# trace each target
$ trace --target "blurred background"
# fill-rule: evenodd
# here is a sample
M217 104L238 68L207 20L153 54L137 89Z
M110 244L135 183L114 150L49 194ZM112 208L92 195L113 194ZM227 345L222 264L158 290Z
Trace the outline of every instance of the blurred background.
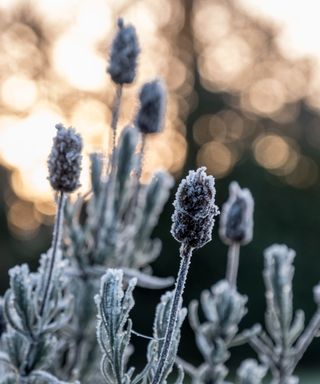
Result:
M117 16L136 26L142 50L136 84L125 89L120 127L131 120L137 107L136 95L141 84L156 77L164 77L168 88L168 100L165 132L148 139L143 179L147 180L157 168L167 168L179 180L191 168L204 165L217 180L217 196L219 207L227 199L229 182L235 180L251 190L255 199L255 234L253 242L242 249L239 276L239 291L249 296L249 312L242 325L246 327L263 320L265 304L262 276L263 250L272 243L286 243L297 251L294 287L296 308L304 309L308 320L315 308L312 298L312 288L320 279L320 53L317 3L311 0L297 1L281 0L139 0L0 0L0 289L2 294L8 285L8 268L26 261L36 268L39 254L47 249L50 243L54 210L53 195L47 180L46 162L57 122L75 126L83 135L85 146L85 164L82 179L82 192L88 190L88 154L95 150L108 151L110 137L111 106L115 89L106 73L108 48L115 32ZM195 254L185 296L187 303L224 276L227 250L218 238L216 225L213 242ZM171 240L170 231L173 194L167 205L155 234L164 241L162 254L154 265L155 273L162 276L175 275L178 265L178 244ZM153 311L161 292L150 292L141 289L136 292L135 328L141 332L151 333ZM196 350L190 328L185 323L180 355L198 365L201 360ZM300 364L304 371L313 372L320 360L320 343L315 341ZM247 347L233 350L235 366L245 356L254 355ZM138 360L146 345L143 340L136 345ZM320 371L314 375L316 383L320 378Z

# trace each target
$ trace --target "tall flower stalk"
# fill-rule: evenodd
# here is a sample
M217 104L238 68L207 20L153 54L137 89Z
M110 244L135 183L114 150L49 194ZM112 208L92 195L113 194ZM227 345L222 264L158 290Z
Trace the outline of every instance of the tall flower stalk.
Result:
M66 288L67 282L63 273L62 266L68 262L62 260L60 245L64 201L65 194L72 192L79 186L79 179L81 168L81 156L82 142L81 137L71 128L67 129L61 124L57 124L57 134L54 139L53 146L48 160L49 180L52 187L58 194L58 207L54 229L52 245L49 251L41 257L39 270L31 274L27 265L13 268L10 272L10 288L6 293L4 300L4 312L6 323L6 330L2 338L5 354L3 358L7 368L5 379L9 380L10 375L15 375L16 380L8 382L30 383L41 379L48 383L59 382L51 373L59 370L56 357L58 350L58 334L70 320L72 313L72 297Z
M61 242L61 230L63 218L64 200L65 202L64 192L59 191L58 196L58 200L57 213L55 221L53 234L52 245L52 252L51 256L49 269L49 273L46 285L44 289L44 293L43 298L41 304L39 315L42 316L47 302L51 284L53 271L55 264L57 252Z
M172 338L174 334L178 319L179 313L182 303L182 297L187 277L188 270L192 255L193 249L198 249L202 247L211 240L211 235L214 222L214 218L219 212L215 202L215 193L214 178L206 174L204 166L196 171L190 171L188 176L181 182L177 191L174 203L175 211L172 217L173 222L171 232L175 239L181 243L180 253L181 261L176 283L168 321L166 327L164 342L161 349L160 356L152 382L152 384L160 384L163 380L163 374L172 343Z
M164 84L161 80L154 80L143 85L139 93L140 106L135 118L135 124L139 130L142 136L141 143L141 147L138 167L137 170L137 179L140 184L140 177L141 179L145 151L146 137L151 134L160 133L163 127L165 114L166 92Z
M47 302L50 289L53 271L55 264L57 252L61 243L61 233L63 218L63 214L65 198L65 194L76 190L80 185L79 180L81 169L81 160L82 140L79 134L77 134L73 128L66 129L62 124L56 124L57 133L48 160L49 180L52 187L58 194L57 213L53 232L52 249L48 276L46 284L44 288L44 292L39 315L42 316Z
M200 303L205 320L201 322L199 316L199 301L193 300L189 306L189 322L195 333L197 346L203 357L204 361L199 367L193 367L187 370L192 378L192 384L202 384L210 382L217 384L226 384L225 379L229 373L225 364L230 355L229 350L231 346L244 343L247 338L243 335L238 333L239 329L239 324L247 312L247 297L237 292L237 277L238 273L240 245L246 244L252 239L253 225L253 200L250 192L246 189L241 189L237 183L233 182L230 186L230 196L227 202L223 205L221 214L219 231L221 239L229 246L226 279L218 282L209 289L202 292ZM261 379L254 382L259 384ZM191 365L187 363L187 368ZM253 367L252 371L257 371Z
M229 198L222 208L219 233L223 242L229 246L227 267L226 272L226 277L231 287L236 288L239 264L240 246L248 244L252 240L253 234L253 214L254 202L251 194L248 189L241 189L237 182L231 182L229 189Z
M112 80L117 86L112 111L112 120L111 124L112 132L112 156L111 154L112 167L114 167L117 130L117 125L120 113L123 85L126 84L130 84L134 81L136 74L137 59L140 52L139 45L135 29L132 25L125 26L122 18L118 18L118 31L113 40L110 52L110 59L107 71L110 75Z

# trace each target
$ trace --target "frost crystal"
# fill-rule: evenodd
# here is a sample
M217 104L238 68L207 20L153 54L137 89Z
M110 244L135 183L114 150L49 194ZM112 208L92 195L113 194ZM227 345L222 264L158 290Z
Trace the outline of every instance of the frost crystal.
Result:
M223 205L220 220L220 228L219 233L221 238L226 244L237 243L244 245L250 242L253 236L253 214L254 202L251 193L248 189L241 189L237 182L233 182L230 184L229 193L230 195L228 201Z
M56 124L57 134L53 141L52 149L48 159L48 164L49 176L48 178L53 189L63 192L72 192L79 187L79 180L81 168L81 162L82 158L81 154L82 146L82 140L80 135L76 133L72 127L67 129L61 124Z
M211 234L214 223L214 216L218 215L219 211L215 203L215 193L214 178L211 176L207 176L205 167L201 167L196 171L190 171L188 176L181 182L177 191L174 203L175 211L172 217L173 222L171 232L175 239L180 242L188 245L193 248L200 248L211 240Z
M140 131L145 134L156 133L160 132L162 129L164 117L165 109L165 86L161 80L154 80L154 81L144 84L140 91L139 97L140 101L140 108L137 114L136 119L136 124Z
M114 82L118 84L129 84L133 82L136 74L137 58L140 51L139 45L135 29L132 25L125 26L122 17L118 21L119 30L113 41L110 54L110 61L107 70Z

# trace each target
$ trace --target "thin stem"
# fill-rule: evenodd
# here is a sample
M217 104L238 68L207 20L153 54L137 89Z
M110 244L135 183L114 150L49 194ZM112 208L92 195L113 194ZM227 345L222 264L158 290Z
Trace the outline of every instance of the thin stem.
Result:
M189 376L194 377L197 375L198 371L196 367L195 367L191 364L178 356L177 356L175 361L176 363L176 365L178 365L182 366L183 369Z
M115 164L115 153L116 145L117 127L120 111L121 104L122 92L123 87L121 84L117 85L116 92L113 104L112 113L112 119L111 123L112 133L112 152L111 159L112 171L114 168Z
M143 166L145 150L145 146L146 140L145 134L142 134L141 148L140 152L139 161L136 173L136 178L137 184L131 201L130 206L127 211L128 215L125 215L126 221L130 221L134 215L135 211L134 209L137 204L139 195L141 188L141 178Z
M233 243L229 246L228 255L228 261L227 265L226 278L232 288L236 288L237 284L237 277L239 265L239 261L240 245L239 243Z
M167 360L175 330L178 319L180 305L182 304L182 297L184 289L192 254L192 248L186 244L182 244L180 251L181 261L175 288L168 321L165 334L165 339L160 353L160 357L158 362L152 384L159 384L161 381L166 361Z
M259 356L260 357L267 357L269 365L270 365L274 372L276 369L276 362L275 360L273 351L271 350L269 346L262 342L257 336L254 336L249 338L248 342L249 344L255 351Z
M61 233L61 228L63 216L63 212L64 202L65 201L63 192L59 192L58 199L58 205L56 218L54 226L53 236L51 249L52 251L50 260L49 271L46 283L39 313L39 316L42 317L48 300L52 278L55 262L57 251L59 247L60 243ZM32 360L34 357L34 349L39 340L35 339L29 343L28 350L25 361L22 365L20 371L20 376L23 377L29 373L32 368Z
M296 350L296 356L295 354L293 369L294 369L300 360L319 330L320 326L320 309L318 309L310 321L310 322L304 332L299 339L295 348Z
M49 272L46 284L44 291L43 299L41 305L39 313L40 317L42 317L45 308L47 303L48 297L50 290L51 283L55 262L58 249L60 245L61 237L61 229L63 217L64 197L64 193L60 190L58 197L58 203L57 214L54 227L52 243L52 251L50 261Z
M139 185L140 185L140 181L142 174L143 167L144 161L145 150L146 140L146 135L144 134L142 134L141 144L141 148L140 152L139 161L137 172L137 180Z
M160 341L164 340L164 336L163 338L157 338L151 337L147 335L137 332L132 329L131 328L131 333L136 336L144 339L151 340L155 340Z

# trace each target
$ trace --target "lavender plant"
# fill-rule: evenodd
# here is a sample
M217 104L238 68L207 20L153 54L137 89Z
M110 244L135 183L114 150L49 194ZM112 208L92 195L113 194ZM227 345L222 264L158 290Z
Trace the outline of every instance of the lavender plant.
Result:
M165 333L164 340L153 379L150 383L155 384L162 383L165 378L165 369L174 337L174 332L178 321L179 311L182 304L182 297L193 250L198 249L202 247L211 240L211 235L214 222L214 218L219 212L215 202L215 196L214 177L206 175L204 166L196 171L190 171L188 176L181 182L177 191L174 203L175 210L172 219L173 222L171 232L175 239L181 243L180 254L181 262L177 278L173 297Z
M254 202L251 194L248 189L241 189L237 182L231 182L229 189L229 193L230 195L228 201L224 204L220 220L220 227L219 231L220 237L225 244L229 246L228 257L228 261L226 274L226 278L232 287L236 287L237 275L239 263L239 256L240 246L248 244L252 240L253 234L253 214Z
M122 273L109 270L103 280L100 295L96 299L99 311L98 337L99 343L104 354L102 362L102 371L107 382L118 383L147 383L165 383L175 361L180 334L180 328L186 313L182 308L182 296L193 249L198 249L211 240L211 234L214 222L214 216L218 214L218 210L215 204L215 195L214 180L212 176L207 176L204 168L200 168L196 171L190 171L188 176L180 183L174 204L175 210L173 217L172 234L182 244L180 252L181 262L174 293L168 293L163 296L156 312L154 330L154 338L149 345L148 352L148 363L142 373L132 379L133 370L125 371L125 364L131 331L131 321L127 319L133 304L131 293L136 280L131 280L125 295L122 289ZM183 373L179 374L178 383L183 381Z
M219 213L215 200L215 182L213 177L207 175L204 166L192 172L180 183L175 197L171 231L174 238L180 243L180 266L173 291L163 294L155 311L153 334L148 344L145 367L138 373L129 363L133 348L130 343L132 335L147 337L133 331L130 313L135 303L133 296L135 285L153 289L170 287L174 279L153 277L150 265L159 255L161 242L151 236L173 183L167 172L157 172L148 184L142 184L141 179L146 136L162 131L165 106L165 88L161 79L144 84L139 93L139 107L132 123L123 129L117 144L117 129L124 86L134 82L140 49L134 27L118 20L118 31L111 46L109 66L107 70L116 86L111 125L112 129L112 146L110 159L98 153L91 154L91 191L85 196L80 196L73 202L66 196L78 188L81 165L82 140L72 127L67 129L61 124L56 124L57 132L48 161L49 181L57 196L57 210L51 247L40 259L40 267L32 274L26 264L10 270L10 288L0 300L0 384L65 384L77 382L103 384L166 384L170 379L175 364L179 368L175 384L183 384L185 371L191 376L193 384L227 384L228 369L225 365L230 356L230 348L248 341L256 351L262 364L250 359L243 361L236 373L236 383L241 384L262 384L268 368L273 376L272 384L294 384L299 382L293 371L309 345L320 329L320 285L314 288L314 298L318 307L308 326L304 329L304 315L302 311L293 312L292 282L294 252L285 246L275 245L266 250L264 275L267 301L266 332L259 327L239 333L239 325L246 312L247 297L237 292L237 281L240 247L249 243L253 236L253 199L249 190L240 188L235 181L230 186L230 197L223 207L220 222L220 237L229 246L226 278L201 294L201 305L205 320L201 322L198 316L199 301L190 302L189 319L196 336L196 343L205 361L197 368L177 357L182 325L188 311L183 306L183 293L193 252L211 241L215 218ZM96 307L99 312L96 326Z
M113 109L111 126L113 131L112 138L112 151L115 152L116 142L117 124L119 116L123 85L126 84L130 84L134 81L136 74L137 59L140 52L138 40L136 34L135 28L131 25L125 26L122 18L118 19L118 27L119 29L113 41L110 52L110 61L107 70L113 81L117 86Z
M103 355L101 363L101 369L106 383L129 384L145 384L150 383L154 375L154 368L159 357L159 351L163 342L163 337L173 295L169 292L162 296L161 301L156 310L154 330L154 337L149 344L147 357L148 361L144 369L138 374L134 375L134 367L127 369L128 360L132 351L130 347L130 341L132 330L132 322L129 316L131 310L134 305L134 301L132 293L138 279L134 278L129 280L126 292L123 288L123 272L120 270L109 269L102 279L101 284L100 294L96 296L96 303L98 307L98 317L97 336ZM175 338L170 350L169 357L166 362L164 377L167 377L171 372L175 359L180 337L180 327L186 314L186 309L182 309L179 314L179 318L174 331ZM183 375L181 371L176 384L182 383Z
M265 319L267 332L262 331L257 335L252 335L249 342L258 355L260 359L271 371L273 379L272 384L291 384L300 382L298 377L294 376L294 370L308 347L320 329L320 307L319 292L320 286L315 287L314 292L315 301L317 305L317 309L308 326L304 329L304 312L300 310L293 312L293 302L292 281L294 273L293 261L295 256L295 252L284 245L279 245L275 244L265 251L265 258L264 277L266 289L267 308Z
M94 330L95 308L92 298L99 291L100 279L107 268L122 268L126 279L136 276L138 285L149 288L166 288L175 282L172 278L159 278L152 276L149 264L157 258L162 247L159 239L151 239L151 235L168 196L173 183L172 178L167 172L157 172L149 184L142 184L140 180L143 160L145 137L151 133L159 132L163 124L164 115L165 93L163 84L159 80L144 85L140 93L140 106L137 114L136 125L125 126L116 148L116 135L123 85L133 83L135 76L139 47L134 27L124 26L123 19L118 22L119 30L112 44L108 71L117 87L114 104L111 124L113 133L111 158L107 167L104 166L105 160L101 154L91 154L91 180L92 190L88 200L80 196L74 204L68 201L65 211L65 227L64 248L66 256L72 261L68 272L71 288L76 297L74 319L69 329L70 339L75 341L70 348L69 342L67 353L67 364L64 370L68 372L67 377L80 377L85 381L98 380L97 373L98 349ZM154 98L150 97L150 91L146 93L143 89L148 89L151 83L153 91L158 90ZM144 132L141 126L147 124L150 132ZM141 139L141 151L136 153ZM87 310L85 314L82 309L85 304Z
M240 245L246 244L252 239L253 225L253 201L250 191L246 189L241 189L237 183L233 182L230 186L230 195L228 201L223 205L220 220L220 237L229 247L226 279L219 282L212 286L210 291L203 291L201 295L201 304L206 320L201 324L198 315L199 302L195 300L190 303L189 310L189 319L196 336L196 342L205 362L197 368L186 365L194 383L201 384L209 383L224 384L228 373L225 363L230 356L229 347L246 342L246 337L238 332L239 323L247 312L247 297L237 293L236 284L239 260L239 253Z
M5 318L6 330L1 336L1 345L3 350L0 363L2 367L3 374L0 380L10 383L38 383L42 382L55 383L61 383L54 375L57 369L57 353L59 349L59 341L60 332L70 320L73 312L73 299L67 288L68 282L64 274L67 263L61 256L61 229L65 194L74 191L79 185L79 178L81 167L81 157L82 141L80 136L71 128L67 129L58 123L56 135L48 162L50 184L58 195L58 209L55 222L52 245L48 252L41 257L39 270L31 274L27 265L17 266L10 271L10 289L5 293L3 308Z

